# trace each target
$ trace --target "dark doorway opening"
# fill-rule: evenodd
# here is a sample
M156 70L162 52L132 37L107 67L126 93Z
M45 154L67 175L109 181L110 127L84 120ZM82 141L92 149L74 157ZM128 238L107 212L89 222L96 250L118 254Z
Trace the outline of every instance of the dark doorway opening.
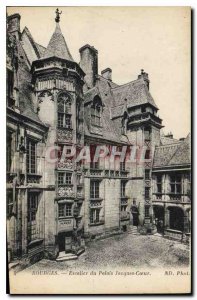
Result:
M153 206L155 219L155 224L157 228L157 232L159 233L163 233L164 231L164 210L163 206L159 206L160 205L156 206Z
M139 222L138 217L139 214L138 209L136 206L132 206L131 211L133 218L133 226L138 226Z
M124 225L122 227L123 232L126 232L127 231L127 227L128 226Z
M67 253L71 252L72 248L72 238L71 234L65 233L59 233L58 236L58 242L59 248L59 252L61 252L65 251L65 253Z
M178 230L180 231L184 231L184 214L182 209L178 207L171 207L169 208L170 214L170 229Z

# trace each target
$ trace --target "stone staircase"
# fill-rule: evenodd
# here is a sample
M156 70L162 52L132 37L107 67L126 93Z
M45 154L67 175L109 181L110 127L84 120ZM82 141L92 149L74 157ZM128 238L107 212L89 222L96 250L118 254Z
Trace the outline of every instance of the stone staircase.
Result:
M79 256L85 252L85 247L83 247L79 249L75 254L73 253L65 253L65 251L60 252L59 255L56 259L56 261L65 261L78 259Z
M60 252L58 258L57 256L56 261L63 261L74 260L78 258L78 256L72 253L65 253L65 251L61 251L63 252Z
M130 230L130 233L134 235L140 235L140 234L137 229L137 226L133 226Z

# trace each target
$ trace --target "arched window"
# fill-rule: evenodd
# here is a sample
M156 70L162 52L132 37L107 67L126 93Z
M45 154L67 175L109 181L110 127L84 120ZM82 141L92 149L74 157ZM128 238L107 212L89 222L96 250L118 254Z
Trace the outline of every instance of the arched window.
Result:
M57 110L58 112L58 127L61 128L66 128L71 129L72 127L71 116L72 118L71 109L71 98L66 94L60 94L60 96L58 98Z
M99 97L95 97L94 102L93 100L93 105L91 107L91 124L94 125L98 126L102 126L101 120L102 104L101 99Z

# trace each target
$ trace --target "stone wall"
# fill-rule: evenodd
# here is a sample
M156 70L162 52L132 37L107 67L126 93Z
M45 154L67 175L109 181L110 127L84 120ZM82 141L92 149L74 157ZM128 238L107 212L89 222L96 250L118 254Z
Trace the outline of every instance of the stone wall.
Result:
M118 179L104 179L101 185L101 197L102 195L104 199L105 211L105 230L108 231L119 228L120 224L120 180Z

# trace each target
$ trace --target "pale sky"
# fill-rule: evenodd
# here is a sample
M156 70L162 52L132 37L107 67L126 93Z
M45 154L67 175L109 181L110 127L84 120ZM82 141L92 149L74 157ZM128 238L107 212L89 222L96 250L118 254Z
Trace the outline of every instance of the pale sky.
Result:
M98 62L99 64L99 72L107 67L112 68L112 80L118 84L123 84L136 79L142 68L149 74L150 84L150 91L159 109L159 116L163 119L164 133L172 132L175 138L185 137L190 130L190 87L191 83L190 74L190 12L189 8L181 7L58 7L62 12L60 22L60 26L74 60L79 63L80 57L78 49L85 44L89 44L97 49L99 54ZM26 26L30 31L35 41L40 44L46 47L55 28L55 11L56 7L8 7L8 15L18 12L21 16L21 30Z

